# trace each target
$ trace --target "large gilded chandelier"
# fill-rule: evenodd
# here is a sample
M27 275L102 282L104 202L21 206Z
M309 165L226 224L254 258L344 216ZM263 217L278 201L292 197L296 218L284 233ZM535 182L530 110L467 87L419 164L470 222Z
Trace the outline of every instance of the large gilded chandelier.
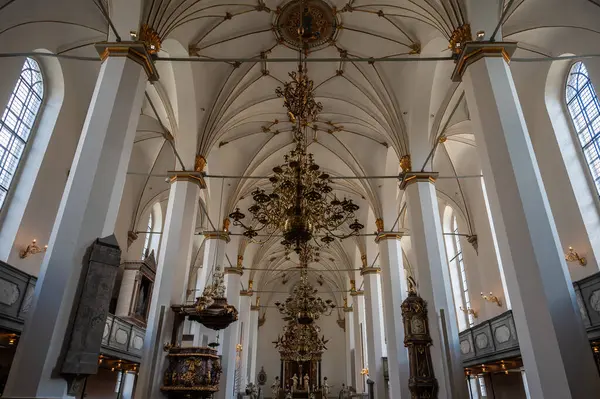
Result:
M331 314L336 307L331 299L324 300L315 294L319 291L313 287L308 280L307 273L307 268L302 267L300 271L300 282L294 287L290 296L282 303L278 301L274 303L280 313L286 316L283 320L294 321L301 325L308 325L313 323L313 321L319 319L321 315L327 316Z
M327 349L326 345L328 341L324 336L319 336L320 328L314 324L306 325L299 324L294 322L289 322L284 328L283 335L278 336L277 341L273 342L276 348L279 352L282 360L294 361L301 362L315 360L319 360L323 352Z
M260 233L270 238L277 232L283 232L283 244L288 251L292 248L299 254L303 245L318 237L322 243L329 244L336 238L343 239L357 234L364 226L355 219L355 213L360 208L350 199L338 199L332 191L330 176L321 170L320 166L314 162L313 154L306 152L306 130L317 118L323 107L315 98L313 81L307 76L307 65L303 49L299 50L298 71L289 73L291 81L276 89L276 93L283 101L290 121L293 125L295 148L284 156L284 163L272 169L274 174L269 178L272 187L268 190L257 188L252 193L254 204L247 209L253 217L248 225L242 221L246 216L238 208L229 215L235 225L245 228L243 235L253 240ZM305 12L298 30L299 38L304 42L313 36L311 15Z

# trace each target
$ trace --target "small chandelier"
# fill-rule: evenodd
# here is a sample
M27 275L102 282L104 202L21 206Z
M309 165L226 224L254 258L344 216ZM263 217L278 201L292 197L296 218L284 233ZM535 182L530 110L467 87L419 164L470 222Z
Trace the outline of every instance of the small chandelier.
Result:
M336 307L331 299L324 300L315 294L319 291L313 287L308 280L307 273L307 269L303 267L300 272L300 282L294 287L291 295L286 299L284 303L277 301L275 305L280 313L287 317L283 320L294 321L302 325L308 325L313 323L313 321L319 319L321 315L327 316L331 314Z
M306 361L317 360L321 358L323 352L327 349L326 345L328 341L324 336L319 337L320 328L314 324L306 325L299 324L294 322L289 322L284 328L283 335L278 336L277 340L273 342L276 348L279 352L282 360L302 362Z

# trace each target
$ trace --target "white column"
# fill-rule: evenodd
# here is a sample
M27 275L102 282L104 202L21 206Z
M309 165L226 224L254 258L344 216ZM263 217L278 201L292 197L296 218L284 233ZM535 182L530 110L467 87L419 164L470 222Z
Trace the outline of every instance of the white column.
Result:
M589 342L577 306L574 293L541 177L510 70L498 51L495 58L485 57L465 66L464 83L478 150L480 155L485 182L503 263L507 286L511 299L513 312L523 360L532 397L550 399L582 398L600 390L600 380L595 367ZM504 46L500 43L495 48Z
M259 324L258 320L259 320L260 307L255 305L251 306L250 319L250 334L249 367L248 365L249 373L249 381L255 383L257 374L256 370L257 358L258 334Z
M240 302L240 321L243 327L242 334L242 346L241 367L240 367L242 379L241 386L244 389L251 380L249 376L248 362L250 349L251 348L250 341L251 305L252 307L252 292L244 291L240 293L241 297Z
M348 307L345 301L344 311L345 317L345 326L346 368L346 386L355 386L356 383L355 380L354 368L352 367L354 359L353 356L353 352L355 349L354 326L353 317L353 307Z
M4 393L4 397L53 398L64 398L68 384L55 373L71 314L80 277L85 252L95 239L113 234L142 103L147 76L142 66L129 58L109 56L102 64L99 75L72 166L42 265L29 316L14 359Z
M200 188L196 181L192 179L188 180L182 177L174 179L170 189L169 197L157 270L151 302L139 376L135 396L139 399L162 398L162 394L159 389L162 383L166 357L162 349L165 343L170 342L174 316L170 308L171 305L184 303L191 259L192 246L198 208L198 203Z
M439 385L439 398L460 399L467 396L463 369L460 356L459 334L454 304L452 297L450 277L443 240L439 209L433 178L429 175L409 174L408 185L402 184L407 196L410 216L411 240L416 256L418 293L428 304L428 313L429 329L433 344L430 348L434 371Z
M240 322L238 320L225 329L223 334L222 349L222 357L221 364L223 370L220 383L219 392L215 394L216 399L234 399L235 378L236 358L236 346L239 342ZM239 312L240 306L240 297L241 279L243 272L242 268L233 267L225 268L225 273L226 295L228 304L236 307Z
M398 234L381 232L377 236L376 241L379 245L381 276L383 288L383 297L385 313L384 317L387 345L390 391L390 398L410 399L411 395L407 385L410 375L408 352L404 345L404 328L401 308L402 302L407 296L407 286Z
M367 337L369 378L375 382L375 399L386 399L386 385L384 377L383 358L382 310L380 305L381 291L381 284L379 276L380 268L362 268L361 273L364 279L365 293L365 309Z
M364 383L365 379L361 372L364 363L363 358L363 349L362 334L360 322L360 315L364 307L364 291L356 291L354 280L351 281L352 289L351 294L352 298L354 334L354 346L355 350L354 354L355 364L355 388L357 392L365 392L365 387Z

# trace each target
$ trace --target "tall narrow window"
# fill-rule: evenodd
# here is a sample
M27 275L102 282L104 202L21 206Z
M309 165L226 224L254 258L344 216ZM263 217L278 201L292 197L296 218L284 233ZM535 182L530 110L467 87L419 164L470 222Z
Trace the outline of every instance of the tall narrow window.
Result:
M451 208L447 207L445 219L445 225L444 229L447 234L445 237L446 248L452 288L459 330L464 330L471 327L475 324L474 316L469 311L471 307L468 285L462 249L458 227L457 219Z
M452 223L452 228L454 235L453 237L454 239L456 254L456 262L457 268L459 272L461 283L462 297L464 305L464 309L471 309L471 304L470 299L464 262L462 248L460 242L460 237L458 231L457 219L453 216ZM470 313L468 313L468 322L470 328L474 325L474 316Z
M152 213L150 213L144 242L144 246L142 254L142 257L145 258L149 255L150 246L153 227L153 220Z
M567 80L566 93L566 101L578 138L583 150L585 158L596 186L596 190L600 195L600 103L588 74L586 67L582 62L577 62L572 66Z
M26 58L19 77L0 122L0 209L2 208L33 128L42 103L44 92L43 77L38 63L33 58Z

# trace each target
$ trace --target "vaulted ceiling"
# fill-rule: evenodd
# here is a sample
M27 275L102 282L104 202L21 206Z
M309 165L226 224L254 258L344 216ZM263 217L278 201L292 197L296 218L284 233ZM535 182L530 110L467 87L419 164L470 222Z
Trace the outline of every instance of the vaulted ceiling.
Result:
M130 227L135 228L143 211L155 201L164 201L169 187L163 176L189 162L190 155L205 155L210 175L266 177L292 147L291 126L281 99L277 97L274 90L290 79L288 74L297 68L298 51L289 37L286 9L289 0L120 0L55 0L50 8L45 0L0 0L0 47L3 53L44 49L67 55L94 56L93 43L109 38L110 29L97 4L101 1L117 24L140 8L143 21L160 33L163 45L157 63L162 80L149 86L136 138L128 182L137 196ZM359 217L369 233L374 229L374 220L384 214L383 179L357 179L353 177L393 174L385 162L409 153L417 140L422 140L433 154L427 165L447 177L437 184L439 195L469 217L469 200L464 196L460 181L451 176L480 173L468 111L461 86L449 80L454 64L450 61L427 63L386 61L381 58L434 56L449 57L447 45L453 30L469 19L464 0L312 0L324 21L336 24L325 37L306 52L308 59L334 59L326 62L308 62L308 74L314 82L317 100L324 106L307 139L316 162L333 177L351 177L333 181L337 195L350 197L361 206ZM590 43L598 43L600 8L591 0L515 0L498 7L498 16L509 5L501 32L506 40L519 41L516 57L545 57L580 51L574 37L584 38ZM255 187L268 187L267 179L229 177L208 179L209 189L202 193L202 213L198 223L199 229L218 229L224 217L238 205L244 211L250 204L249 194ZM310 267L337 271L323 274L330 291L343 289L360 254L373 247L373 237L357 237L322 248L318 262ZM251 277L266 287L281 279L281 273L295 265L295 258L287 259L277 239L262 246L240 242L227 249L231 259L243 251L246 265L269 270L251 273ZM415 131L415 118L421 113L430 118L423 130ZM171 57L191 57L205 62L167 62ZM98 62L79 61L82 68L99 68ZM401 192L398 199L394 215L401 209ZM401 217L398 227L408 227Z

